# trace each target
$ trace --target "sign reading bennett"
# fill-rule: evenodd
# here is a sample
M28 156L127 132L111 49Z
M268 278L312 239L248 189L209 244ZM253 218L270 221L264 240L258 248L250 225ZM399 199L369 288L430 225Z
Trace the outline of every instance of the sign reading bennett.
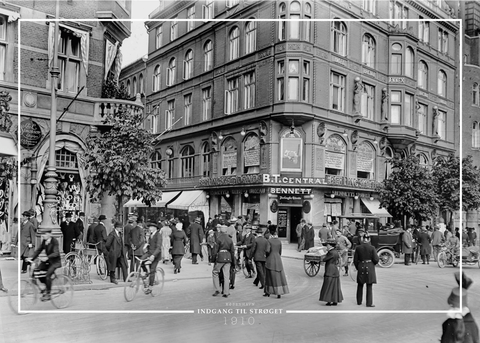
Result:
M23 148L28 149L32 149L39 143L42 138L42 132L40 126L35 122L30 119L28 119L21 122L20 129L20 143Z

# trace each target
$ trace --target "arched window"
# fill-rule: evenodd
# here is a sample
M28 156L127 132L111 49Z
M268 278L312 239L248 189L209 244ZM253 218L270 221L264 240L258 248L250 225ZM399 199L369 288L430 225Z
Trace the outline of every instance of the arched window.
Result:
M391 49L392 50L391 54L390 73L396 75L401 75L402 73L402 59L403 61L402 54L402 46L397 43L393 43Z
M226 138L222 144L221 153L222 151L221 163L222 175L236 175L237 163L237 143L233 138L229 137L230 138Z
M376 158L375 160L376 153L375 149L368 141L364 141L357 146L356 166L357 172L357 178L368 179L374 179L375 173L375 166Z
M127 80L127 95L130 96L131 94L131 84L130 80Z
M248 174L255 173L260 173L260 140L257 134L250 134L245 137L243 144L243 155L244 173Z
M447 83L447 78L446 73L442 70L441 69L438 73L437 94L441 96L446 97Z
M175 84L176 70L176 59L174 58L172 58L169 63L167 71L167 86L171 86Z
M325 175L346 175L345 167L347 146L346 143L340 135L334 134L327 138L326 144L325 157Z
M144 93L144 83L143 74L140 74L139 79L139 89L141 94Z
M239 56L239 28L235 26L230 32L229 37L229 54L230 60L237 59Z
M285 3L281 3L279 6L279 10L280 12L284 12L286 11L286 7Z
M385 156L385 179L387 179L391 173L392 171L391 160L392 160L394 155L392 150L391 147L387 146L386 148L385 146L384 158Z
M204 48L204 71L208 71L212 69L213 65L213 45L211 40L209 40L205 43Z
M305 2L305 13L310 14L312 13L312 9L311 4L307 2L306 4Z
M150 160L151 168L162 170L162 156L160 152L161 151L156 151L151 155Z
M369 34L365 34L363 37L362 48L362 63L367 66L373 68L375 67L375 63L376 45L374 38Z
M291 22L290 20L289 23L289 38L292 39L296 39L296 40L300 39L300 26L301 10L301 6L299 2L297 1L293 1L290 5L290 10L289 8Z
M419 63L418 74L418 87L422 88L423 89L428 89L428 68L427 64L423 61L420 61Z
M160 90L161 80L161 69L160 65L156 65L154 69L153 78L153 92L156 92Z
M133 96L136 96L138 92L137 84L137 80L135 76L133 79Z
M182 149L181 154L181 177L193 177L194 175L194 156L195 152L192 146L186 146Z
M480 128L479 123L475 121L472 126L472 148L480 148Z
M71 169L78 169L78 165L77 158L76 154L64 148L60 149L55 152L56 156L56 167L64 169L64 168Z
M204 142L201 149L202 153L201 165L202 175L202 176L206 177L210 177L211 173L210 168L210 146L208 142Z
M479 85L478 83L474 83L472 87L472 104L478 106L480 105L479 90Z
M257 30L255 21L251 21L246 24L245 43L245 53L248 54L254 52L256 49L256 34Z
M332 40L331 38L332 44L332 50L336 53L345 56L347 52L347 32L345 24L340 21L336 20L332 22L331 30Z
M417 157L419 160L420 167L421 166L425 168L429 168L428 158L427 158L425 154L421 153L422 154L418 154Z
M415 77L414 76L414 52L412 48L411 47L407 47L406 51L405 62L405 75L411 78Z
M184 73L183 78L186 80L191 78L193 74L193 52L190 48L185 55L184 66Z

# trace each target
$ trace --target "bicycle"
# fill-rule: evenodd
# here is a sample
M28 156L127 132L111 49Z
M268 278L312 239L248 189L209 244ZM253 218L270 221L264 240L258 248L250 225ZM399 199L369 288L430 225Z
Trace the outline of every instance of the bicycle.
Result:
M238 273L241 269L246 278L250 277L249 276L249 273L246 267L246 266L245 252L246 246L238 246L239 254L238 252L237 267L237 271ZM251 268L251 275L255 275L256 273L253 263L250 264Z
M76 279L90 273L92 260L96 267L96 271L101 280L107 280L108 275L107 265L103 253L98 250L99 242L95 244L88 243L89 246L94 246L94 248L87 248L85 243L81 242L81 245L80 249L74 249L75 241L72 245L72 251L65 255L64 260L64 273L73 279Z
M28 280L20 280L20 284L16 283L8 292L8 300L10 308L16 313L20 315L20 311L30 311L37 301L40 294L46 294L46 287L39 279L46 276L46 271L35 271L39 264L36 262L31 262L32 267L32 271ZM72 301L74 289L71 279L67 276L62 274L58 274L55 272L52 276L52 285L50 295L50 300L56 308L61 309L68 307Z
M143 292L146 294L151 294L152 297L158 296L162 291L164 286L164 282L165 274L163 269L159 266L157 266L156 270L146 273L141 267L144 262L149 261L149 259L143 259L143 260L136 256L135 259L139 261L139 262L136 266L134 271L129 274L125 281L130 283L124 287L124 297L127 302L133 301L142 283L143 285ZM149 277L152 272L155 272L155 277L154 284L151 288L151 292L148 292L149 288Z
M442 244L440 250L440 251L437 257L437 263L440 269L445 267L445 265L450 264L454 267L458 266L460 262L460 256L454 252L455 249L451 247L448 247L444 244Z

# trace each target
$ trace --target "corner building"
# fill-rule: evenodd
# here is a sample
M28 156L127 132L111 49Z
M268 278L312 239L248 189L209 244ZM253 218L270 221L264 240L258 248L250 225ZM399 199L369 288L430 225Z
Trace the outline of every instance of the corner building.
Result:
M163 2L146 23L149 35L149 50L146 65L147 129L162 135L151 163L166 171L168 179L166 194L182 192L180 204L177 198L166 204L166 208L194 210L196 205L208 206L209 217L219 214L227 218L241 214L265 223L269 220L279 225L279 236L296 242L295 227L302 217L316 227L336 219L342 223L345 217L357 213L387 214L380 207L375 188L390 172L387 161L395 155L417 155L427 168L436 160L456 151L459 143L458 66L459 44L459 23L454 21L431 21L431 19L451 19L456 10L445 2L415 1L208 1ZM401 19L423 19L423 21L405 21ZM367 20L349 21L344 18ZM200 191L204 198L196 197Z

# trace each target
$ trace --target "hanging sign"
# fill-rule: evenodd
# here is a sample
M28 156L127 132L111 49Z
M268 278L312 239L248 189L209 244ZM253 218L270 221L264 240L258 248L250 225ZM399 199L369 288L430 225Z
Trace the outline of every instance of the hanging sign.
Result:
M37 123L30 119L28 119L21 122L20 129L20 143L23 148L28 149L32 149L39 143L42 138L42 132L40 127Z

